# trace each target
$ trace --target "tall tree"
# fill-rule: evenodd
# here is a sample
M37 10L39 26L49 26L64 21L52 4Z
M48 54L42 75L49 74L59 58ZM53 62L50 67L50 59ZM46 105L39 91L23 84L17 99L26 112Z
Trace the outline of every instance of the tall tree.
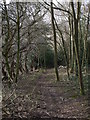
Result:
M55 19L55 23L58 30L60 34L60 36L62 40L63 47L65 56L67 68L67 71L68 79L70 79L69 68L69 62L66 50L64 38L62 32L59 28L57 23Z
M8 13L6 3L6 2L7 1L3 0L4 3L5 13L7 25L7 30L6 28L7 34L5 37L5 42L6 48L5 46L5 51L4 58L5 56L6 68L9 76L10 78L10 68L8 58L8 50L7 52L8 48L8 44L7 46L9 39L10 41L10 27Z
M53 2L51 0L51 16L52 26L54 38L54 61L55 69L57 80L58 82L59 80L58 68L57 61L57 46L56 33L54 19L54 13L53 6Z
M80 85L80 90L81 94L85 95L84 94L84 89L83 80L82 76L83 78L82 73L81 65L79 52L78 46L78 43L79 39L78 38L78 34L79 30L78 29L78 25L80 18L80 13L81 3L79 2L77 2L77 13L75 13L75 10L73 1L71 1L71 5L73 13L74 24L75 34L75 43L74 41L75 45L75 50L76 56L78 67L78 77Z
M17 59L16 72L16 76L15 81L17 84L17 79L19 72L19 66L20 52L20 22L19 18L20 20L19 11L19 3L17 1L16 5L17 9L17 24L16 22L17 30Z

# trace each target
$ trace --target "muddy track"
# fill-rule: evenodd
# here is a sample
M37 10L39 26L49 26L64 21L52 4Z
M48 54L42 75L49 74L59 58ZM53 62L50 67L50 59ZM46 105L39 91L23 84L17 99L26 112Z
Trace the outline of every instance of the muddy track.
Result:
M26 117L24 118L37 117L50 118L54 117L65 118L85 118L88 116L87 109L87 104L86 97L84 96L77 96L75 92L76 90L75 82L71 81L64 80L64 76L61 76L60 74L60 80L59 82L55 82L55 74L53 70L48 70L45 72L43 72L40 74L35 78L34 74L32 74L32 78L36 79L35 80L31 80L31 74L22 75L25 77L21 77L18 83L18 85L16 91L17 96L20 96L16 99L15 99L14 103L9 105L8 107L10 108L10 115L7 117L11 117L11 116L15 117L20 116L21 118Z
M43 113L38 113L39 116L44 117L48 116L51 117L67 117L65 118L70 117L83 117L83 112L85 116L86 113L86 117L87 116L86 112L84 108L84 104L83 106L81 105L85 100L85 98L84 97L75 99L70 98L71 93L72 91L72 97L74 93L74 88L73 91L71 90L68 91L70 92L63 90L66 89L65 86L67 87L68 83L69 84L69 80L68 82L66 81L67 82L62 82L62 84L60 84L60 82L56 84L53 83L53 79L50 79L49 81L48 77L51 78L53 77L49 75L46 75L51 71L46 71L48 72L43 73L38 79L36 86L36 87L33 93L35 96L34 98L37 102L37 106L36 108L38 109L34 109L35 114L39 110L43 111ZM68 87L73 87L72 84L70 84L71 86Z

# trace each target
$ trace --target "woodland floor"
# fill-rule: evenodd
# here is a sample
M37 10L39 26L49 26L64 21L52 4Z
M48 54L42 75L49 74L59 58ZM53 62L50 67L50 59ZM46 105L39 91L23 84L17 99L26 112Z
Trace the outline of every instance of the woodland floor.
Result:
M58 82L56 82L56 78L55 76L54 69L48 69L48 70L41 72L35 72L21 75L19 78L18 82L18 86L15 87L15 93L11 95L10 99L7 99L8 98L9 94L6 99L6 97L4 95L3 100L3 106L5 106L3 112L3 118L17 117L22 118L29 118L33 117L44 118L50 118L54 117L65 118L87 118L88 116L88 99L87 95L83 96L80 95L79 90L79 86L78 81L74 80L76 79L68 80L67 77L66 71L65 69L61 69L59 70L60 76L60 81ZM4 89L4 92L7 91L7 94L10 93L10 90L8 90L7 85ZM13 91L13 87L9 89L12 89Z

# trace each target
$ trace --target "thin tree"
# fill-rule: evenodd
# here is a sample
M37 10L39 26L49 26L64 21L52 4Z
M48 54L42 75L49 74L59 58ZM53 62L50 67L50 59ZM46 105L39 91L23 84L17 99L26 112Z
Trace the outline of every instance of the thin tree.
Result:
M80 32L78 31L78 24L80 19L80 8L81 8L81 5L80 2L77 2L77 14L75 12L74 4L73 1L71 2L72 11L73 11L73 19L74 19L74 29L75 29L75 53L76 53L77 65L78 65L78 79L79 79L79 83L80 83L80 91L82 95L84 95L84 85L83 85L83 78L82 78L83 76L82 76L81 62L80 62L80 55L79 55L79 50L78 50L78 32ZM76 16L77 15L77 16Z
M16 22L17 30L17 59L16 72L16 76L15 81L17 84L17 80L19 72L19 65L20 51L20 26L19 13L19 3L17 1L16 5L17 11L17 24Z
M56 33L54 19L54 13L53 6L53 2L51 0L51 19L53 32L54 38L54 61L55 71L57 79L58 82L59 80L58 68L57 61L57 46Z
M7 25L7 34L5 40L5 45L6 45L5 49L5 53L4 58L5 56L6 67L9 77L11 76L10 73L10 68L8 58L8 46L7 45L10 38L10 26L9 22L8 13L7 9L6 2L7 1L3 0L5 9L5 13Z
M69 62L66 50L65 45L64 37L63 36L62 32L59 28L57 23L55 19L54 18L56 26L58 31L59 31L60 35L60 36L62 40L63 47L65 56L67 68L67 71L68 79L70 79L69 68Z

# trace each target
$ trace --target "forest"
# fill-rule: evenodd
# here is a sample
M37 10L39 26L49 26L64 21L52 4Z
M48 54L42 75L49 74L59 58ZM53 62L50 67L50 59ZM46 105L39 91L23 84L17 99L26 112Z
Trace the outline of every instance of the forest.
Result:
M68 1L64 0L43 0L39 1L39 0L27 2L16 2L12 0L7 4L7 0L3 0L0 3L0 11L1 15L0 18L0 30L1 28L0 36L1 40L0 41L0 57L1 78L0 87L0 116L4 119L8 120L9 119L29 119L31 120L35 118L37 120L50 118L48 119L56 120L65 118L65 120L73 119L74 120L89 120L90 118L90 85L90 0L81 1L77 0L77 1L72 0Z

